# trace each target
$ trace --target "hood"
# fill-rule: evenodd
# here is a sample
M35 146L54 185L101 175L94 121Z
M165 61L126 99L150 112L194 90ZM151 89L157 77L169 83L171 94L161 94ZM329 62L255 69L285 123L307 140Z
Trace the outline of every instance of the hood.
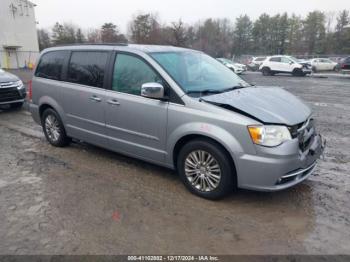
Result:
M6 82L10 82L19 81L19 78L16 76L10 73L4 71L0 69L0 83Z
M244 64L236 63L235 62L235 66L240 67L245 67L245 65Z
M256 119L264 123L275 124L282 124L290 126L302 123L308 119L312 113L310 108L302 101L290 93L281 88L271 87L249 87L247 88L239 89L220 94L202 97L202 100L210 103L240 112Z

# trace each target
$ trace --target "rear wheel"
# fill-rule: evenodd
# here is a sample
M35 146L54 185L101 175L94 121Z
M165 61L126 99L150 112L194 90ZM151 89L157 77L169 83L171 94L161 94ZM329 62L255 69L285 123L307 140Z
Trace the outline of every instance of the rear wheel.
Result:
M214 200L222 198L233 192L236 186L236 174L231 159L220 145L210 140L202 139L197 139L186 144L180 151L177 163L178 172L181 179L190 192L204 198Z
M59 147L63 147L68 145L71 141L71 140L66 134L64 126L57 112L52 109L47 109L43 112L42 117L42 125L45 136L49 143L54 146Z
M265 76L270 76L271 74L271 72L270 68L266 67L265 66L262 70L262 74Z

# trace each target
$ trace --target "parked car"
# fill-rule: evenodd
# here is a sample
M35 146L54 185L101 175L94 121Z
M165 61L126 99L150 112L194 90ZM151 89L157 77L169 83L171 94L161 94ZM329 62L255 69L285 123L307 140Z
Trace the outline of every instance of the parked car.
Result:
M10 73L6 72L0 68L0 105L9 105L13 108L21 108L25 100L26 95L26 91L24 86L21 80L16 76Z
M241 74L246 71L247 71L247 67L245 65L237 63L235 63L232 61L228 59L224 58L218 58L216 59L227 67L232 71L237 74Z
M349 57L342 59L338 65L339 66L337 66L339 70L345 71L349 71L350 69L350 57Z
M266 57L253 57L251 61L248 65L248 67L251 71L255 71L259 70L259 68L261 65L266 59Z
M312 69L314 72L323 71L334 71L337 69L337 65L338 63L332 61L332 60L324 58L317 58L315 59L311 59L310 62Z
M186 187L194 194L209 199L218 199L228 194L237 188L265 191L274 191L286 189L303 181L311 175L324 148L321 136L316 132L311 109L299 99L281 88L271 87L266 88L251 86L216 60L199 51L173 47L133 45L81 45L77 46L49 48L42 53L30 87L30 110L35 121L40 124L49 143L59 147L66 146L74 138L149 162L176 170Z
M289 56L270 56L272 57L268 57L261 65L259 69L265 77L266 76L274 75L280 73L288 73L293 75L294 76L304 76L311 73L311 69L309 65L307 64L300 64L300 63L296 58Z

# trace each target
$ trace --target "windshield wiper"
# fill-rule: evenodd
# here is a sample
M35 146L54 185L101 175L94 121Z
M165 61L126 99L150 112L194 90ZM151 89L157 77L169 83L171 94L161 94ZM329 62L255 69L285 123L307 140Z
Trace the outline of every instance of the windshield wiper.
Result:
M219 90L213 89L195 90L190 90L185 93L188 94L198 94L202 95L211 94L218 94L228 92L234 90L241 89L250 86L239 85L228 88Z
M245 88L249 86L237 85L239 86L235 86L228 88L220 90L220 93L223 93L235 90Z
M187 94L216 94L221 93L221 90L210 89L207 89L203 90L190 90L185 93Z

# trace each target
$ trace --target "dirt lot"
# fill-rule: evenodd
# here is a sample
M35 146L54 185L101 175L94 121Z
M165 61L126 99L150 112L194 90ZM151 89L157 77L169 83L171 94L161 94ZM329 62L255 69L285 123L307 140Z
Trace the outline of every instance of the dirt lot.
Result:
M85 144L75 144L63 149L53 148L46 143L39 127L35 125L25 110L0 112L0 254L222 254L350 254L350 80L337 78L298 78L287 76L264 77L256 73L248 73L242 77L257 85L284 86L288 90L308 102L314 109L319 131L329 140L326 156L310 179L294 188L279 193L259 193L241 190L227 199L216 202L207 201L196 197L187 192L176 175L171 171Z

